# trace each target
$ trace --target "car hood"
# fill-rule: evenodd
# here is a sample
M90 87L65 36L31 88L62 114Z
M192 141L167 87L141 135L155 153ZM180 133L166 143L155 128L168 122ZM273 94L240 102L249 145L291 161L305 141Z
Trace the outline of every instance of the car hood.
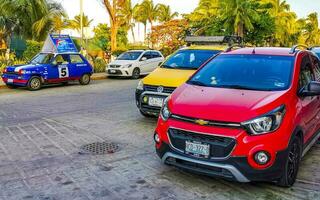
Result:
M184 84L173 93L169 105L172 113L188 117L217 121L228 122L235 122L240 123L254 118L271 111L281 105L289 99L288 91L257 91L249 90L229 89L223 88L203 87Z
M35 69L40 65L34 64L25 64L27 65L22 65L8 66L7 69L8 72L17 72L22 69L25 70L31 70Z
M184 83L188 80L190 76L194 74L196 70L185 70L173 69L169 69L158 67L157 69L153 71L153 72L143 79L143 83L146 85L164 86L167 87L178 87Z
M121 66L135 63L137 61L135 60L115 60L111 62L110 61L109 65L121 65Z

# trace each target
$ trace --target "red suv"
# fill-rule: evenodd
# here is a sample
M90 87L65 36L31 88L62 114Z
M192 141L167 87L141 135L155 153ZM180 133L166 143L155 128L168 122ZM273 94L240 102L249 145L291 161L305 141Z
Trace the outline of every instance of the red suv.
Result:
M234 50L229 50L215 57L201 68L183 85L176 90L165 102L161 111L154 137L156 144L157 153L164 163L191 171L241 182L260 181L276 182L278 185L288 187L294 184L302 157L320 137L320 99L320 75L319 58L313 53L307 50L298 50L296 46L291 49L285 48L245 48Z

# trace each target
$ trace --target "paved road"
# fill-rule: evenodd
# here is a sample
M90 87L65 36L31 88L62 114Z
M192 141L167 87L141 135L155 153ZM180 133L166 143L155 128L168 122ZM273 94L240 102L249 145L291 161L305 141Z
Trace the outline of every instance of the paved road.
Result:
M31 92L24 90L0 90L0 199L6 200L27 199L173 199L270 199L274 200L279 199L320 199L320 171L318 167L320 162L320 144L316 145L303 160L298 182L290 189L280 188L270 184L257 183L245 184L236 183L190 174L161 164L154 151L152 136L157 120L143 118L136 109L134 99L134 89L137 84L137 80L114 79L110 80L97 81L88 86L73 85L65 87L50 87L37 92ZM108 141L120 144L120 151L113 154L95 156L84 154L79 154L79 149L82 145L101 141Z

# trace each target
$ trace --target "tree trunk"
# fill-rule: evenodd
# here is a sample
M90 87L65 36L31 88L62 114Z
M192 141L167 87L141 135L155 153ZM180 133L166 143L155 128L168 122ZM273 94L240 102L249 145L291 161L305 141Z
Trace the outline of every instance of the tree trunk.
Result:
M131 27L131 31L133 39L133 43L135 43L136 42L135 35L133 27Z
M144 27L144 44L146 42L147 32L147 24L145 22Z
M112 22L111 23L111 52L114 52L117 48L117 36L118 28L116 23Z
M237 35L241 37L243 40L244 34L244 27L243 23L239 23L238 26Z

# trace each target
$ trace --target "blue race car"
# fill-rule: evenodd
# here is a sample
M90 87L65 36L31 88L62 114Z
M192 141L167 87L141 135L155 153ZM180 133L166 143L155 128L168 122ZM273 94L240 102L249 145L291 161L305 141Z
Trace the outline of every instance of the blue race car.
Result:
M93 69L89 62L79 53L40 53L32 59L28 64L19 66L10 66L6 67L3 73L2 78L5 84L10 87L22 86L26 86L30 90L39 90L44 84L57 83L68 83L69 81L73 81L78 80L81 85L86 85L90 83L90 78L93 72Z
M3 73L2 78L4 82L8 87L27 86L31 90L39 90L44 84L57 83L66 83L77 80L83 85L86 85L90 83L90 78L93 72L93 69L89 62L79 53L75 45L69 35L50 34L45 42L41 52L36 56L26 65L14 66L10 66L6 67Z

